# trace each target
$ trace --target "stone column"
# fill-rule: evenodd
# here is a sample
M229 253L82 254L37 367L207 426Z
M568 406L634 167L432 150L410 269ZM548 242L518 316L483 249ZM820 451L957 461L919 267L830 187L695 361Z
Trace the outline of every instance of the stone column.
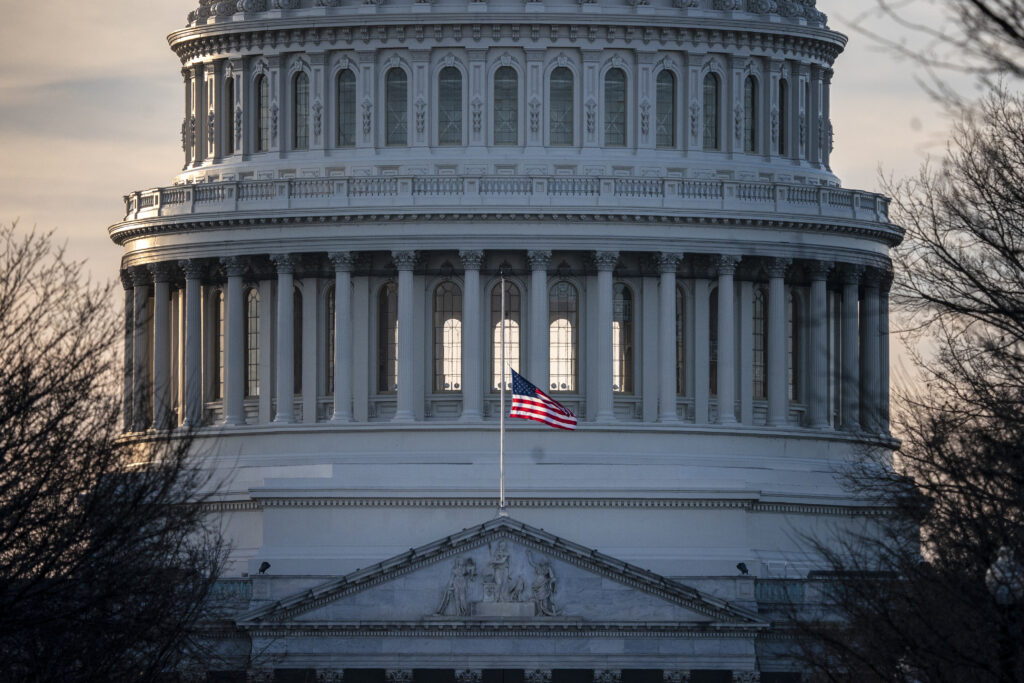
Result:
M860 424L864 430L873 434L879 433L880 393L879 312L879 288L881 281L880 272L873 268L866 271L863 281L863 301L860 313L860 339L862 355L861 360Z
M735 409L735 311L734 276L739 257L723 255L718 258L718 374L717 379L719 415L718 420L720 424L736 424Z
M879 295L879 349L880 362L878 386L881 394L880 399L879 431L883 436L888 436L890 432L890 358L889 335L889 294L893 278L893 274L891 270L883 274Z
M463 400L461 420L471 422L481 420L483 415L482 372L484 357L481 341L481 318L480 269L483 258L483 251L459 251L464 269L463 311L462 328L462 394Z
M385 679L386 683L412 683L413 673L413 669L385 669Z
M785 426L788 420L787 367L787 331L785 274L791 260L782 258L774 258L769 260L766 268L769 278L768 304L767 377L767 425L772 426Z
M809 381L808 418L809 426L814 429L825 429L829 428L828 408L828 315L826 278L833 264L826 261L814 261L808 264L808 272L811 282L810 292L808 348L809 352Z
M197 259L179 261L179 265L184 272L186 281L185 304L185 336L184 391L185 417L183 424L186 428L196 428L201 426L203 413L202 400L202 351L201 278L205 271L205 264Z
M243 276L246 264L242 257L227 257L220 260L227 277L227 283L225 301L225 331L224 336L225 382L223 401L224 425L245 425L244 403L245 345L245 303L243 293Z
M351 272L356 258L349 252L336 252L328 255L335 269L335 311L334 332L335 336L334 355L334 404L331 422L352 422L352 372L353 368L352 339Z
M551 683L552 677L552 670L524 670L524 683Z
M609 669L595 669L593 675L593 683L621 683L621 670Z
M692 341L694 361L692 371L693 376L694 424L709 424L710 366L710 315L709 311L710 301L710 281L706 276L693 279L693 335L688 338L688 343ZM702 263L701 272L707 273Z
M550 390L549 373L550 354L549 341L549 302L547 280L547 269L552 252L544 250L528 251L527 256L531 270L531 302L530 309L531 317L530 326L525 336L529 338L529 380L546 391Z
M663 683L689 683L691 678L689 670L663 670Z
M152 389L149 362L150 357L149 318L147 308L149 293L149 272L142 268L137 268L132 270L133 284L133 380L132 386L133 402L133 431L143 431L150 427L151 422L148 411L149 399Z
M595 418L597 422L614 421L612 325L613 309L613 271L618 259L618 252L595 252L594 261L598 270L597 283L597 316L596 325L591 327L596 333L597 373L598 386L590 388L590 395L596 394L597 410Z
M414 323L415 317L415 298L413 270L417 255L415 251L393 251L393 262L398 270L398 372L397 407L393 422L410 422L415 420L415 403L413 393L415 389L415 374L417 366L415 358L419 342Z
M481 683L482 679L482 669L457 669L455 672L455 679L456 683Z
M317 356L318 334L318 305L319 283L318 277L302 278L301 284L302 324L300 355L302 359L301 366L302 379L300 383L301 389L301 422L309 424L317 423L318 373Z
M275 423L292 423L294 418L294 273L297 259L294 255L277 254L270 257L277 269L278 280L277 287L277 356L276 360L277 404Z
M755 671L733 671L732 678L733 683L760 683L760 673Z
M681 255L663 252L658 255L657 260L660 275L659 296L659 384L660 388L659 399L659 422L674 422L678 421L677 410L677 401L678 389L676 385L677 367L678 360L676 356L676 273Z
M154 328L153 351L153 392L152 429L163 430L170 428L170 381L171 361L170 350L171 336L170 303L170 281L172 274L170 264L161 263L148 266L154 280Z
M344 669L316 669L316 683L344 683Z
M858 266L847 266L842 273L843 290L842 303L842 406L842 429L849 431L859 431L859 385L858 302L860 278L864 268Z
M134 301L133 282L129 270L121 270L120 275L125 294L124 316L123 384L122 389L122 406L123 432L132 432L133 424L132 412L133 408L133 387L132 383L133 361L133 328Z

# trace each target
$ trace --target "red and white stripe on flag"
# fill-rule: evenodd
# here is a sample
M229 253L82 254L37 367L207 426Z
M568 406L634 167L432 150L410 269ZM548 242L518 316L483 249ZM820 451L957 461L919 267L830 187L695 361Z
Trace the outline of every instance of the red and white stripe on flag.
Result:
M510 413L510 417L533 420L540 422L559 429L574 430L577 424L577 419L573 412L546 394L513 370L512 375L512 391L513 399Z

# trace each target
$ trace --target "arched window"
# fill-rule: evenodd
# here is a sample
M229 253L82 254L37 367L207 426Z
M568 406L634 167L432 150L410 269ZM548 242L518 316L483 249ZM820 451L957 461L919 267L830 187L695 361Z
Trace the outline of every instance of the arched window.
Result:
M703 82L703 150L718 150L720 146L720 119L719 113L720 91L720 80L716 73L707 73Z
M300 289L296 287L293 291L293 369L294 393L301 394L303 387L303 355L302 351L303 343L303 294Z
M330 286L325 293L325 342L324 346L325 360L324 395L334 395L335 355L335 348L336 340L335 333L336 303L334 286Z
M377 389L379 393L392 393L397 390L398 368L398 316L397 312L398 296L398 290L396 282L390 282L381 287L378 295L377 314L378 331L377 338Z
M494 82L494 145L513 145L518 144L518 74L512 67L504 66L495 71Z
M293 148L297 150L305 150L309 148L309 111L310 107L309 96L309 79L305 72L300 72L294 77L293 88L293 104L294 108L293 133Z
M521 370L521 295L518 286L511 282L505 281L505 356L506 368L510 366L517 371ZM506 389L510 388L509 382L510 374L501 367L501 283L494 285L491 291L491 304L492 368L491 391L500 391L503 373L506 381Z
M708 332L709 338L709 395L713 397L718 396L718 379L717 375L718 365L718 291L716 287L710 294L709 299L709 328Z
M549 292L549 341L550 345L549 360L551 390L561 392L577 392L578 362L578 296L576 288L568 282L562 281L555 284Z
M264 152L269 149L270 135L270 126L269 81L266 75L259 75L256 80L254 89L255 95L255 148L257 152Z
M676 80L674 74L670 71L664 69L658 73L656 84L656 146L670 148L675 147L676 141Z
M756 153L757 149L757 138L758 130L757 107L758 103L757 92L757 83L753 76L747 76L744 82L743 98L744 116L744 126L743 130L744 142L744 152L749 153Z
M438 115L438 145L462 145L463 108L462 103L462 73L455 67L445 67L440 71L438 85L439 100Z
M223 291L219 289L213 293L210 309L211 349L210 361L212 366L211 371L210 395L211 400L221 400L224 396L225 354L224 346L225 326L225 300Z
M356 143L355 137L356 125L356 80L353 71L349 69L344 69L337 75L336 84L336 147L353 147Z
M224 135L224 148L227 155L234 154L235 150L235 127L234 114L235 92L235 80L233 76L228 76L225 81L224 105L222 115Z
M258 397L260 392L259 379L259 344L260 322L260 297L257 289L251 287L246 294L245 341L246 347L245 370L245 392L247 398Z
M787 322L787 335L788 399L792 401L800 401L799 383L800 381L799 366L800 351L799 344L799 333L801 321L799 302L799 296L790 292L789 299Z
M758 399L766 399L767 331L767 293L763 288L755 289L753 301L753 398Z
M778 114L779 119L778 130L778 154L783 157L787 154L788 112L788 83L786 79L779 80L779 91Z
M459 286L453 282L447 281L442 283L435 289L433 311L434 393L461 391L462 345L462 292Z
M620 393L633 393L634 389L633 341L634 319L634 301L631 289L623 283L614 284L613 299L612 345L613 355L613 391Z
M566 67L558 67L552 71L549 83L549 141L552 146L571 146L574 142L574 81L572 72Z
M385 144L390 145L406 145L408 137L408 94L407 90L408 80L406 73L402 68L394 67L387 72L385 80L386 117L385 126Z
M686 393L686 297L684 289L677 285L675 294L676 300L676 394L683 397Z
M605 146L625 146L626 142L626 76L624 70L617 68L612 68L605 75L604 91L605 101L604 122Z

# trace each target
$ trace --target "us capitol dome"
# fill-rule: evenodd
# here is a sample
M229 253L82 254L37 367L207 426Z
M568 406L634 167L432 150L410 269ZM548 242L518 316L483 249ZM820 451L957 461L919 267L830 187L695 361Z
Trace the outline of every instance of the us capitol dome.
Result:
M789 683L801 680L778 606L787 600L813 601L823 561L807 549L806 537L830 538L878 511L844 490L835 474L870 448L892 451L888 420L888 252L903 234L888 218L885 196L843 188L830 166L832 65L847 41L808 0L203 0L169 39L183 75L182 167L169 186L132 192L109 237L125 251L125 431L133 439L155 430L197 428L196 448L222 485L213 507L233 546L203 637L218 654L216 666L182 672L183 680L378 683ZM502 327L508 364L580 417L573 433L509 419L504 439L508 515L497 516Z

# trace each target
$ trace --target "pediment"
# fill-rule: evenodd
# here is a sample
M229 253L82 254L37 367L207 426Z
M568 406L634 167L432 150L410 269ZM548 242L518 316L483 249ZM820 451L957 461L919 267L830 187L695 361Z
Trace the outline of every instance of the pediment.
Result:
M606 625L642 625L646 628L758 628L765 625L753 615L684 585L506 517L500 517L300 593L242 615L236 621L241 628L272 626L329 628L347 625L398 624L451 628L487 624L545 625L552 628Z

